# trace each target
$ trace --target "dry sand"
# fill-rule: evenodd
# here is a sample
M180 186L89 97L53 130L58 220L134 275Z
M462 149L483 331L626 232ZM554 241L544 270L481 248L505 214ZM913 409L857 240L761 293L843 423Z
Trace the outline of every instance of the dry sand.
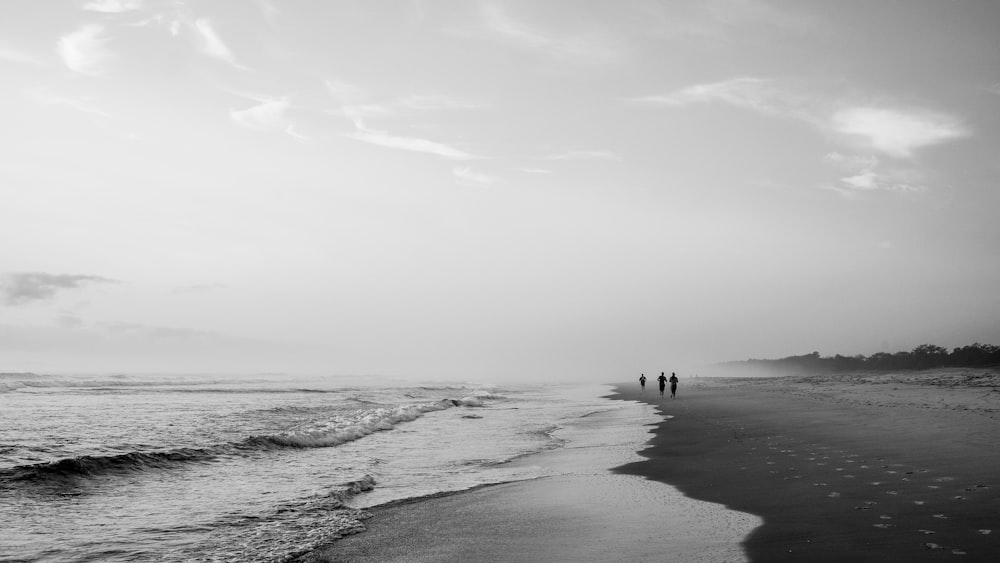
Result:
M554 463L587 468L549 479L503 485L377 510L369 531L340 541L306 561L736 561L842 562L1000 561L1000 375L983 369L889 374L761 379L682 379L677 400L660 399L653 385L640 394L637 382L619 386L615 398L649 402L671 417L656 425L642 459L618 467L620 481L598 467L607 460L586 448L551 453ZM651 487L657 481L677 487L688 499L670 487ZM719 511L720 504L739 512Z

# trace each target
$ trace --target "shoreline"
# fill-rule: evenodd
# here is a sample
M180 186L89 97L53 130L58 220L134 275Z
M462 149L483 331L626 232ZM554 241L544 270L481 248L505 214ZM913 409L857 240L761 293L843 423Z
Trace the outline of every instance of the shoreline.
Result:
M582 417L560 431L567 446L518 458L510 463L544 467L550 474L529 480L490 485L370 508L365 531L339 540L295 561L306 563L336 562L543 561L603 562L612 561L658 562L668 560L712 563L745 560L739 541L760 524L760 518L687 497L675 488L638 476L613 472L614 466L641 459L636 452L651 436L649 428L660 419L647 405L609 403L612 408Z
M715 502L762 517L765 523L742 542L751 561L925 561L961 557L963 561L995 561L1000 553L1000 458L996 445L1000 435L1000 396L995 387L930 386L916 380L816 376L760 379L683 379L676 400L660 399L656 390L639 391L637 384L617 386L614 398L647 402L675 417L658 425L648 448L639 453L646 459L616 469L673 485L692 498Z
M1000 551L1000 422L1000 388L995 384L964 386L946 378L940 386L907 377L816 377L682 379L676 400L659 398L654 386L641 393L637 383L616 384L608 399L645 403L658 410L659 422L631 421L632 427L649 430L632 461L606 466L600 471L565 474L462 491L373 509L367 530L295 560L304 563L388 561L677 561L826 562L995 561ZM593 462L594 448L571 448L536 454L570 467ZM513 463L538 463L540 458L529 456ZM609 473L634 480L618 481L605 476ZM712 520L722 514L730 521Z

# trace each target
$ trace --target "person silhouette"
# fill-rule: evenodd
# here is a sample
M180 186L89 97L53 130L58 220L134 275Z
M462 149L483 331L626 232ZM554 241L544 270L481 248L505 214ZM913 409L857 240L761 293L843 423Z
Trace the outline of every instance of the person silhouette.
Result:
M658 378L659 386L660 397L662 398L664 395L665 386L667 379L662 371L661 374Z
M639 379L639 380L641 388L641 391L644 391L645 388L646 378L642 373Z
M672 372L672 376L670 377L669 381L671 385L671 398L675 398L677 388L678 380L676 374Z

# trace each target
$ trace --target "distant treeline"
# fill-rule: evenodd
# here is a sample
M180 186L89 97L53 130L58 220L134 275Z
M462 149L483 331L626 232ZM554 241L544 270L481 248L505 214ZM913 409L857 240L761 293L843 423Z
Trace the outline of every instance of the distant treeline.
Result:
M946 348L931 344L925 344L918 346L911 351L903 351L892 353L880 352L867 357L863 355L849 356L837 355L830 357L823 357L817 352L799 356L792 356L780 359L753 359L742 361L725 362L719 365L728 369L776 372L837 372L867 370L914 370L950 367L983 367L1000 365L1000 346L976 343L968 346L957 347L949 352Z

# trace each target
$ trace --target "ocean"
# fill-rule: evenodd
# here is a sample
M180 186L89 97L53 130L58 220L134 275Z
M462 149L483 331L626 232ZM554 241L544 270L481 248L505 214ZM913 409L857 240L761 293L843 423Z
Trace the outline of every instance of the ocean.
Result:
M372 506L491 484L544 477L550 468L509 461L538 452L565 447L573 438L560 431L592 413L631 408L638 430L630 439L638 450L645 435L641 425L660 420L648 406L600 398L611 389L605 386L435 384L373 378L295 377L284 375L222 376L141 375L75 376L0 373L0 562L163 561L286 561L362 528Z

